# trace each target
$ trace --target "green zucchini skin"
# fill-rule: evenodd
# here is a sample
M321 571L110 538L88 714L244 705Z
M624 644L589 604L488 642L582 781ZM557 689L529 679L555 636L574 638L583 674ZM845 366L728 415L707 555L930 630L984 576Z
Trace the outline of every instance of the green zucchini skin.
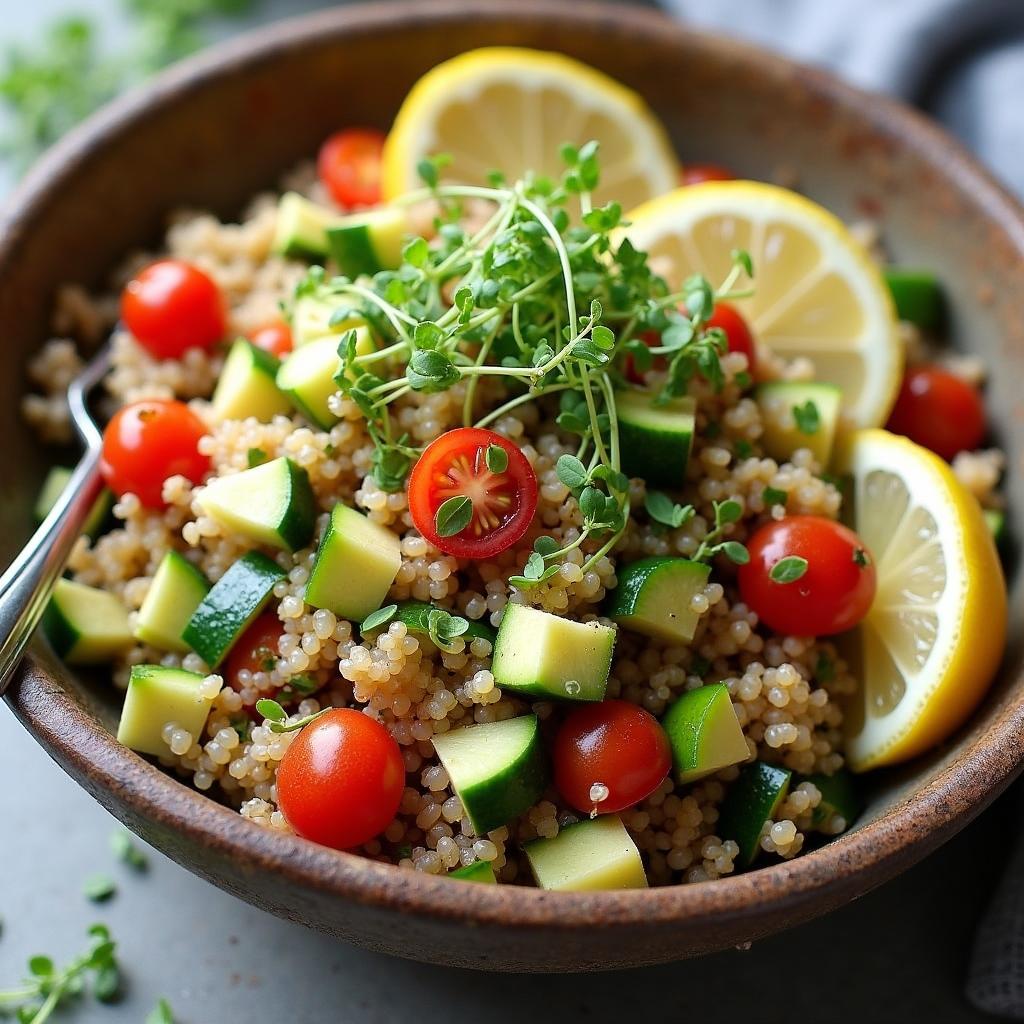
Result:
M763 762L755 761L745 766L738 777L731 785L722 804L716 829L721 838L734 840L739 846L738 866L745 868L753 863L760 849L760 834L765 822L773 818L789 790L792 774L789 770Z
M182 638L206 663L212 670L218 667L242 633L260 613L269 601L276 583L287 576L275 562L260 552L250 552L233 564L204 598L183 631Z

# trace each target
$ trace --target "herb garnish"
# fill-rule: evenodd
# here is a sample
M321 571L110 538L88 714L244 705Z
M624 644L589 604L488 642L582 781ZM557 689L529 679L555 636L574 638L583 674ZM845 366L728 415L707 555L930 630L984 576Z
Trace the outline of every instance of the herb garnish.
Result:
M88 950L62 968L56 967L52 959L41 955L31 957L27 963L29 975L19 987L0 992L0 1014L13 1011L21 1024L44 1024L59 1006L82 995L88 989L97 1000L108 1002L116 998L120 987L120 974L115 955L116 945L105 926L95 924L88 929L90 940Z
M115 857L137 872L144 872L148 866L148 861L146 856L143 852L134 842L130 834L125 829L119 829L110 836L110 848Z
M769 486L764 488L762 495L763 500L766 507L778 505L784 506L787 504L789 495L786 491Z
M117 890L115 881L105 874L96 874L88 877L83 884L83 893L90 900L94 902L105 902L114 896Z
M162 997L155 1007L147 1016L145 1020L145 1024L175 1024L172 1010L167 1000Z
M804 403L793 407L792 413L797 429L805 435L813 435L819 430L821 422L820 415L817 405L810 399Z
M723 502L714 502L715 526L705 537L693 557L693 561L706 561L721 552L736 565L748 564L750 557L747 547L735 541L721 541L720 539L728 526L735 523L741 518L743 511L742 505L737 500L729 499Z
M803 577L808 568L808 560L799 556L786 556L774 564L769 572L770 579L774 582L782 584L788 584L796 581Z
M261 698L256 703L256 711L265 718L265 723L272 732L279 734L297 731L301 729L326 713L332 708L326 708L292 722L288 722L288 714L278 702L269 698Z
M865 568L871 565L871 559L866 549L857 546L852 553L853 562L860 568Z
M747 253L734 252L732 271L717 291L703 276L690 277L676 294L620 232L623 212L616 202L594 209L590 195L600 178L597 143L561 147L565 170L559 180L537 176L509 185L497 174L489 187L442 184L443 157L424 160L418 170L427 187L397 200L409 206L432 198L440 206L435 243L415 237L404 245L402 266L367 279L329 278L322 267L312 267L295 292L333 305L332 324L356 317L370 323L384 344L375 352L357 354L355 330L340 336L337 387L362 410L374 448L373 467L378 485L388 491L401 491L411 462L421 452L396 432L390 405L404 396L464 386L463 423L487 427L520 405L548 396L559 396L558 427L578 438L577 451L558 460L557 476L577 500L584 521L577 537L563 546L552 538L539 538L522 572L509 581L522 590L549 579L567 552L595 540L599 542L582 566L587 573L621 539L629 518L628 481L621 469L615 390L627 384L617 368L627 352L641 369L656 354L666 361L665 381L651 401L662 405L686 393L697 374L719 389L725 380L719 357L727 348L724 332L705 326L718 299L744 294L731 290L753 271ZM440 536L456 535L471 522L472 502L458 498L445 501L437 511L436 523ZM470 233L458 221L468 200L490 203L492 211L484 224ZM477 408L477 391L484 380L505 390L503 400L481 417ZM661 344L650 350L639 336L656 330ZM502 456L488 451L488 468L497 473ZM378 374L386 361L388 377Z
M664 493L657 491L648 491L645 496L645 508L652 520L672 528L677 528L683 525L694 516L695 512L692 505L682 506L674 502Z

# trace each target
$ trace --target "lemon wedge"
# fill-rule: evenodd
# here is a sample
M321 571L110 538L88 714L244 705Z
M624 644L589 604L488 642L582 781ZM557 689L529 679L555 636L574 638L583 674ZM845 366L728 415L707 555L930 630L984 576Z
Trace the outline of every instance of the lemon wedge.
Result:
M600 143L601 180L593 196L596 206L613 199L626 209L674 187L678 180L678 164L663 127L639 95L591 67L563 55L520 48L493 47L466 52L433 68L414 85L399 111L384 149L382 176L384 198L393 198L421 186L416 164L425 156L446 153L453 162L442 171L442 180L483 185L490 171L500 170L510 182L528 173L558 178L564 168L558 152L563 143L581 144L593 139Z
M854 432L837 453L837 470L853 479L853 524L876 560L878 587L870 612L851 639L851 663L862 685L846 709L846 755L852 770L861 771L906 760L941 742L966 719L985 693L1004 651L1007 611L1006 589L998 556L978 502L958 481L948 465L934 454L904 438L877 429Z
M900 383L903 361L895 311L881 273L840 220L807 198L780 187L746 180L686 186L647 203L629 213L628 236L636 247L666 261L670 285L677 286L690 274L700 272L716 287L730 274L733 250L747 249L754 263L753 295L734 301L753 329L758 342L784 358L806 357L814 364L816 380L837 385L843 392L843 423L850 427L875 427L886 422Z

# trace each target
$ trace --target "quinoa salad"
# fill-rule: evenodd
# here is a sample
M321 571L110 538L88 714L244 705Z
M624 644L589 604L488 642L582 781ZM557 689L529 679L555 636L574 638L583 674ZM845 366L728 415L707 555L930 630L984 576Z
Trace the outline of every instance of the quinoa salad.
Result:
M943 289L932 273L889 263L883 225L846 225L799 193L709 164L680 166L655 115L628 89L565 57L508 48L467 53L429 72L410 94L389 132L346 127L233 224L190 209L174 215L161 250L130 256L103 297L69 285L57 298L52 339L33 361L23 414L47 442L71 440L65 389L90 351L112 334L113 367L105 382L104 492L43 620L50 646L70 665L102 665L125 698L118 739L260 826L425 873L562 890L698 883L791 858L849 829L861 811L860 774L920 755L948 738L982 698L1003 652L1006 606L1000 562L1002 453L986 447L982 366L943 347ZM45 517L71 474L59 466L47 478L37 514ZM534 86L544 94L543 132L520 97ZM539 136L517 149L517 117Z

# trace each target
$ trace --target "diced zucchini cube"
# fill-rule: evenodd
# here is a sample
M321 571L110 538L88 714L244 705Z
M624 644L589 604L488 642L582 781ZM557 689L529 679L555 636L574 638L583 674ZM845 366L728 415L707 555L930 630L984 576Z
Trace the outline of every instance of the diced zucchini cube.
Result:
M243 337L234 342L222 369L211 403L216 415L223 420L253 417L262 422L269 422L274 416L288 414L291 410L291 400L277 387L276 376L280 363L272 354L257 347Z
M755 397L761 410L763 429L761 442L767 454L778 461L788 461L795 451L802 448L809 449L821 467L826 467L830 461L839 420L842 395L840 389L830 384L815 382L775 381L758 386Z
M392 531L344 505L338 503L332 511L330 522L320 543L305 593L306 602L318 608L329 609L339 616L354 621L361 621L382 605L402 563L399 538Z
M294 349L300 348L312 341L333 335L337 338L348 330L367 326L362 318L353 316L334 322L335 314L342 304L342 300L332 300L314 295L303 295L295 301L290 318Z
M492 672L498 685L505 689L539 697L583 701L599 701L603 699L610 671L616 634L615 628L594 621L583 623L521 605L508 604L495 641L492 663Z
M346 216L327 229L328 250L342 274L352 278L362 275L372 275L384 270L395 270L401 265L403 238L407 232L407 213L402 207L382 207L361 213Z
M297 192L285 192L279 200L275 233L272 243L272 251L289 258L311 261L322 261L327 255L327 229L341 219L341 215L308 199Z
M745 762L750 756L748 746L725 684L720 683L703 686L685 693L672 704L663 718L662 724L670 741L676 778L681 783L690 783L729 766Z
M168 551L158 567L136 619L135 636L143 642L166 651L187 652L191 649L182 638L182 634L192 616L210 589L210 585L201 571L177 551Z
M108 592L65 579L59 579L43 617L43 628L54 651L69 664L96 664L108 661L132 647L134 641L127 610L118 597Z
M648 484L679 489L685 481L695 425L696 401L691 397L676 398L663 405L654 405L654 395L644 391L624 390L616 393L615 400L619 429L622 469L628 476L643 478Z
M200 737L207 720L213 700L202 695L199 687L205 677L180 669L154 665L135 665L132 669L117 735L119 742L139 752L158 756L171 754L170 748L162 736L163 728L170 723L186 730L196 739Z
M687 642L692 641L700 616L690 608L692 598L702 592L710 573L710 566L681 558L656 556L627 564L617 572L618 581L608 600L605 613L619 625L637 633L670 641Z
M282 457L244 471L212 480L201 492L197 500L203 512L228 529L261 544L293 551L303 547L311 540L315 526L316 509L314 498L306 471L287 457Z
M540 888L555 891L577 891L646 888L648 883L639 851L617 814L606 814L565 827L555 837L535 840L525 844L524 850L536 883Z

